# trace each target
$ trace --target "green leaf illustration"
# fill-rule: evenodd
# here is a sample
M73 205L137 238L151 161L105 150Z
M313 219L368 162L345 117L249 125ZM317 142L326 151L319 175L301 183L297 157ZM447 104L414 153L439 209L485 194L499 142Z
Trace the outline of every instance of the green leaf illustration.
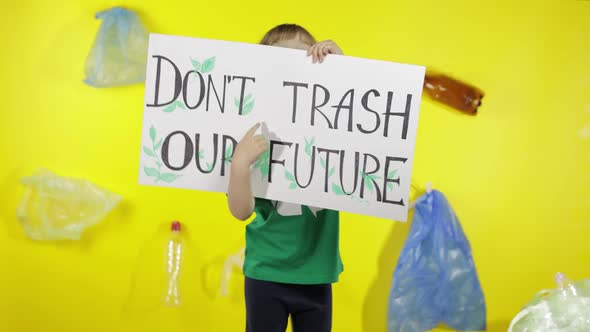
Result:
M264 177L268 175L269 169L269 167L267 163L265 163L261 165L260 168L261 175Z
M195 71L199 71L201 70L201 66L200 62L191 58L191 62L195 70Z
M211 171L213 169L213 165L210 163L208 162L206 163L207 171Z
M246 103L252 98L252 94L249 94L245 97L244 102Z
M372 181L368 180L368 177L365 177L365 186L372 194L373 192L374 185Z
M388 179L392 179L394 177L398 170L396 170L398 169L394 170L388 173L387 178Z
M182 102L178 100L174 102L174 105L178 108L185 110L186 110L186 108L183 102Z
M225 152L224 159L227 161L231 161L232 159L232 149L229 147L227 147Z
M330 177L335 173L336 169L335 167L332 167L328 175L328 179Z
M215 65L215 57L212 57L205 60L202 65L201 70L202 73L207 73L213 70Z
M147 154L147 155L152 157L156 157L156 156L152 150L145 146L143 148L144 153Z
M242 115L246 115L250 113L252 110L254 106L254 101L251 102L246 104L243 109L242 111Z
M164 112L169 113L173 112L176 108L176 106L174 103L161 110Z
M175 181L179 176L172 173L162 173L164 174L160 174L160 177L159 175L158 179L168 183Z
M146 175L152 177L156 177L160 176L160 172L157 169L148 167L144 167L144 171Z
M235 105L239 110L240 102L238 98L234 98L234 103Z
M393 179L398 170L394 170L390 172L389 172L387 176L387 179ZM393 183L389 182L387 183L387 187L389 190L393 190L394 186L393 187Z
M288 171L285 171L284 176L285 174L285 178L292 182L296 180L295 179L293 175L293 174Z
M309 140L308 142L306 138L306 143L305 152L310 158L312 154L312 151L313 145L315 141L315 137L312 137L310 141ZM325 168L325 165L322 167Z
M160 139L156 145L154 146L154 150L158 150L160 147L163 141L163 139Z
M320 158L320 163L321 167L325 169L326 168L326 164L323 158Z
M260 170L261 174L263 177L268 175L269 169L268 161L269 157L269 149L267 149L256 161L254 165L254 168L258 168Z
M297 188L297 184L294 182L290 184L289 189L295 189Z
M339 195L345 195L344 191L342 190L341 186L340 186L335 183L333 183L332 186L332 190L334 194Z
M153 128L153 124L150 128L149 134L152 141L153 142L155 140L156 136L156 131L154 127Z
M264 162L268 161L269 157L269 145L267 145L267 149L263 152L259 158Z
M198 153L198 157L199 159L203 159L204 157L204 151L202 150L201 149Z

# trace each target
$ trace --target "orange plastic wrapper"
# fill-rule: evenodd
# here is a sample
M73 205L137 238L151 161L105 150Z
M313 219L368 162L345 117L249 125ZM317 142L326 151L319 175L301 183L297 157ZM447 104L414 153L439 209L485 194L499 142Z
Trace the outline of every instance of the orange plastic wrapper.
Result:
M479 107L482 103L482 99L484 96L484 92L476 87L443 74L439 74L427 73L425 78L423 92L434 100L444 104L469 115L476 115Z

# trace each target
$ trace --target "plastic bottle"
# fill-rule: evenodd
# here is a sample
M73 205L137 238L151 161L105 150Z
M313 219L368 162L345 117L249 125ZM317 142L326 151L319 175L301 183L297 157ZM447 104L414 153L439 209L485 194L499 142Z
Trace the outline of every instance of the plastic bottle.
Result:
M481 100L484 96L484 92L473 86L442 74L427 73L424 81L423 92L431 98L467 114L473 115L477 114L477 109L481 104Z
M183 252L185 248L183 237L181 231L181 224L178 220L171 223L171 232L167 241L166 254L166 276L167 287L165 287L166 291L163 300L164 305L172 307L176 307L181 305L181 299L179 291Z

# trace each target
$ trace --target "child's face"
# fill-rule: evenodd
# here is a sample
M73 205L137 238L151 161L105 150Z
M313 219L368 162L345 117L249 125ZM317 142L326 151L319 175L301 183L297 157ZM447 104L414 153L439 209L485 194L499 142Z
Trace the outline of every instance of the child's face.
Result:
M302 40L296 37L295 38L289 39L280 40L271 45L274 46L283 47L287 48L303 50L307 51L312 45L310 45Z

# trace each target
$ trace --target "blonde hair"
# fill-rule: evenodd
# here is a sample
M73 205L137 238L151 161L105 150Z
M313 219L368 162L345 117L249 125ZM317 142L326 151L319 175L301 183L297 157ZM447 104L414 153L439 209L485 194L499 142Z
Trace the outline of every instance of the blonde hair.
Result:
M278 42L283 40L294 39L298 39L310 45L314 45L316 42L315 38L304 28L296 24L282 24L273 28L267 32L260 42L260 44L265 45L272 45Z

